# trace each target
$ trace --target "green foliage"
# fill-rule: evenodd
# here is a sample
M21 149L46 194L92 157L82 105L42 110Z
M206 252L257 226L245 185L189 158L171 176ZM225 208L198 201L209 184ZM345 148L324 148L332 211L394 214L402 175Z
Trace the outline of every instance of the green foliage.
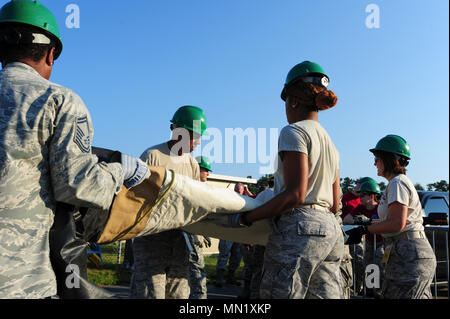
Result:
M449 190L449 184L446 180L442 180L434 183L427 184L427 190L430 191L439 191L448 192ZM341 188L344 195L345 193L353 190L359 178L354 179L347 177L343 178L341 178ZM381 182L377 184L380 186L380 190L383 191L386 189L387 185L385 182ZM423 186L418 183L414 185L417 191L418 190L425 190Z
M102 245L101 248L103 261L103 265L97 267L88 261L88 280L99 286L120 285L130 285L131 271L124 268L122 264L123 260L125 245L122 245L120 264L117 263L118 251L118 243L111 243L113 244ZM216 275L217 256L204 256L205 266L205 270L207 274L207 282L210 283L214 282ZM235 275L237 279L242 279L244 263L242 259L240 266L236 271Z
M353 190L356 184L357 179L355 180L351 178L347 177L340 179L340 183L342 191L342 194L344 194Z
M273 174L268 174L261 177L257 180L257 184L254 184L248 185L249 190L254 194L257 195L260 191L263 188L268 187L268 183L271 176L272 178ZM253 178L250 176L246 177L249 178Z
M340 179L340 183L342 191L342 194L344 194L353 190L355 187L357 183L357 181L361 179L361 177L356 178L354 179L347 177ZM379 186L381 191L384 191L386 188L386 184L383 182L378 183Z
M88 280L95 284L100 286L113 285L129 284L131 276L131 273L122 267L122 265L117 263L118 254L118 250L119 246L118 243L111 243L113 244L101 245L101 248L103 263L100 267L96 267L93 263L88 262L88 267L87 272L88 276ZM121 256L120 264L123 260L123 257L125 245L122 245Z
M448 192L449 190L449 185L447 181L443 180L433 183L427 184L427 190L430 191L437 191Z

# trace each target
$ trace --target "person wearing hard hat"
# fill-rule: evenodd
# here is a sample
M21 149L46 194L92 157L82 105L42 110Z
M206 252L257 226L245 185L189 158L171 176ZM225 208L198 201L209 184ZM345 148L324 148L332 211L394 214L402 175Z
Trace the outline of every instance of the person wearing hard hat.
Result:
M363 179L359 189L360 190L359 194L361 202L349 216L353 217L352 224L359 225L369 225L378 221L378 216L377 211L381 195L381 191L379 185L374 179L368 177ZM381 283L383 279L383 264L380 262L384 253L383 238L379 235L370 235L365 237L364 244L364 251L362 255L364 267L363 267L360 280L364 283L365 268L370 264L377 264L380 270L380 278L379 283ZM371 289L366 291L366 295L372 295L377 298L379 289L375 289L376 295L373 295L374 290Z
M187 299L189 295L189 254L193 249L187 234L180 230L171 230L160 233L136 238L133 242L133 250L135 261L135 269L133 273L130 292L131 298L166 299ZM198 163L190 153L200 144L201 135L206 134L207 121L202 109L195 106L188 105L180 107L174 114L170 126L172 133L171 140L151 147L144 151L140 158L150 166L161 166L174 171L174 173L186 176L195 180L200 180L200 171Z
M355 281L352 288L355 295L362 294L364 290L363 289L365 275L364 252L364 239L362 242L345 247L349 252L353 261L353 271L355 275L354 277ZM352 191L345 193L342 198L342 214L341 216L343 224L348 224L353 225L355 222L354 218L355 214L354 215L355 209L361 206L360 191L360 187L363 182L370 180L374 180L369 177L364 177L357 180L355 186Z
M199 235L189 234L189 238L192 244L193 251L190 255L189 272L189 280L190 292L189 299L207 299L207 290L206 279L207 275L205 269L204 258L202 249L204 245L206 248L211 247L211 238ZM206 182L210 172L212 171L211 167L211 163L208 157L204 156L198 156L196 159L200 168L200 182Z
M382 297L388 299L427 299L432 297L430 287L435 273L436 263L436 258L431 246L424 232L421 201L413 184L406 175L406 168L411 158L410 147L405 139L397 135L387 135L378 141L375 148L369 150L374 154L378 176L386 178L389 182L385 191L382 195L377 210L380 222L367 226L363 226L347 231L349 237L348 241L357 242L365 235L381 234L384 238L385 250L382 261L385 265L385 276L381 293Z
M307 298L342 298L340 266L344 248L342 231L335 215L339 211L340 199L339 154L330 137L318 120L318 112L331 108L337 104L337 96L328 88L329 78L321 67L316 63L305 61L293 67L288 74L281 96L285 104L286 117L289 124L282 129L279 137L277 167L275 174L275 196L263 205L251 211L230 215L228 221L230 227L243 227L251 225L255 221L266 218L272 218L274 229L266 246L264 264L264 271L261 282L260 298L294 299Z
M211 167L211 163L208 157L204 156L200 156L195 159L198 161L200 169L200 181L202 182L206 182L209 175L212 170Z
M114 163L98 163L98 158L91 154L91 143L93 136L93 128L90 114L80 97L70 90L49 81L55 60L60 56L63 46L56 20L53 14L38 1L22 0L11 0L0 9L0 58L3 68L0 72L0 195L0 298L45 298L57 295L57 283L50 259L50 232L58 203L97 208L109 209L115 194L119 193L124 182L129 187L133 187L149 176L150 171L142 161L122 154L121 161Z

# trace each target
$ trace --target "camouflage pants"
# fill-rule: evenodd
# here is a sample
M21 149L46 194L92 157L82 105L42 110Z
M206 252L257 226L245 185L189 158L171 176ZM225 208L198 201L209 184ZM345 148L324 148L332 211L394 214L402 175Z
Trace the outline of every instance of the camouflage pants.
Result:
M379 273L380 275L380 282L379 280L380 285L379 289L375 289L376 293L380 290L384 280L384 266L385 264L381 262L384 254L384 246L382 242L377 242L376 245L376 251L374 251L375 246L373 241L370 241L366 240L365 242L364 261L365 265L374 264L378 266L380 271Z
M273 223L274 230L266 246L263 273L261 282L260 295L262 299L272 299L333 298L342 298L342 284L340 266L344 250L342 231L333 213L316 210L311 208L298 208L283 214L279 220Z
M419 239L399 240L385 244L385 250L390 250L390 255L385 267L385 278L382 289L382 296L386 299L431 299L431 294L430 285L433 279L436 267L436 258L431 246L426 238L417 238Z
M253 261L253 272L250 285L250 299L260 299L260 289L262 273L263 268L264 258L265 246L255 245L254 247L252 259Z
M241 244L230 241L224 240L219 240L219 255L217 260L216 269L217 271L221 270L225 271L228 261L228 272L234 272L239 266L242 258L241 251Z
M349 245L349 248L352 259L353 277L353 284L352 289L355 294L359 294L363 292L364 278L365 274L364 255L364 236L363 240L360 244Z
M340 265L342 283L343 293L343 298L346 299L350 299L350 293L352 288L353 282L352 258L349 251L349 245L345 245L344 248L344 255Z
M243 275L244 283L244 294L247 294L248 298L253 299L259 299L259 292L262 272L262 268L264 261L264 253L265 247L258 245L247 245L243 244L241 247L241 250L245 266L244 267Z
M153 235L135 238L133 244L133 250L135 261L135 269L131 281L130 298L136 298L159 299L188 299L190 291L188 282L189 270L189 261L186 243L181 231L177 230L171 230Z
M190 294L189 299L207 299L206 273L204 269L205 266L203 253L200 245L194 242L193 247L194 251L191 255L189 266L189 276Z

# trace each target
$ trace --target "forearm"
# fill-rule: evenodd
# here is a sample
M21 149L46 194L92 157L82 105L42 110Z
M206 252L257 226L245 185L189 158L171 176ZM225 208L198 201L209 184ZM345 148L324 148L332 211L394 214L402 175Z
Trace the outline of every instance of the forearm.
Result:
M386 221L370 225L368 228L369 232L373 234L379 234L394 233L403 231L406 225L398 221L386 220Z
M376 223L368 227L369 232L376 234L391 233L401 232L405 229L407 222L407 216L408 210L407 206L403 205L398 202L394 202L389 205L389 210L387 220L379 223Z
M333 186L333 206L329 209L335 214L337 214L340 208L341 200L341 196L340 177L339 170L337 170L335 183L334 181Z
M263 219L274 217L280 215L285 212L300 205L303 202L297 198L300 198L293 192L284 191L267 202L263 205L249 212L246 216L247 222L252 222Z

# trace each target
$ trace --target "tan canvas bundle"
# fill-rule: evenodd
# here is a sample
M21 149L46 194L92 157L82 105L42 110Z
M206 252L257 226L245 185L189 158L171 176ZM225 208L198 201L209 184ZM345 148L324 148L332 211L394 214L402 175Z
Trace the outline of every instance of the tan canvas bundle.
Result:
M166 169L162 167L149 167L151 174L150 178L135 187L128 189L124 186L114 200L113 204L110 211L110 215L103 232L98 241L99 244L134 238L143 230L150 216L152 209L157 202L161 188L165 179Z
M239 194L230 189L216 187L173 172L162 167L150 167L151 175L149 179L130 189L123 187L122 191L114 199L106 225L97 243L101 244L149 235L173 229L181 229L196 234L202 234L212 237L246 243L265 245L272 230L270 220L259 221L249 228L239 229L226 227L226 215L253 209L260 206L262 202Z

